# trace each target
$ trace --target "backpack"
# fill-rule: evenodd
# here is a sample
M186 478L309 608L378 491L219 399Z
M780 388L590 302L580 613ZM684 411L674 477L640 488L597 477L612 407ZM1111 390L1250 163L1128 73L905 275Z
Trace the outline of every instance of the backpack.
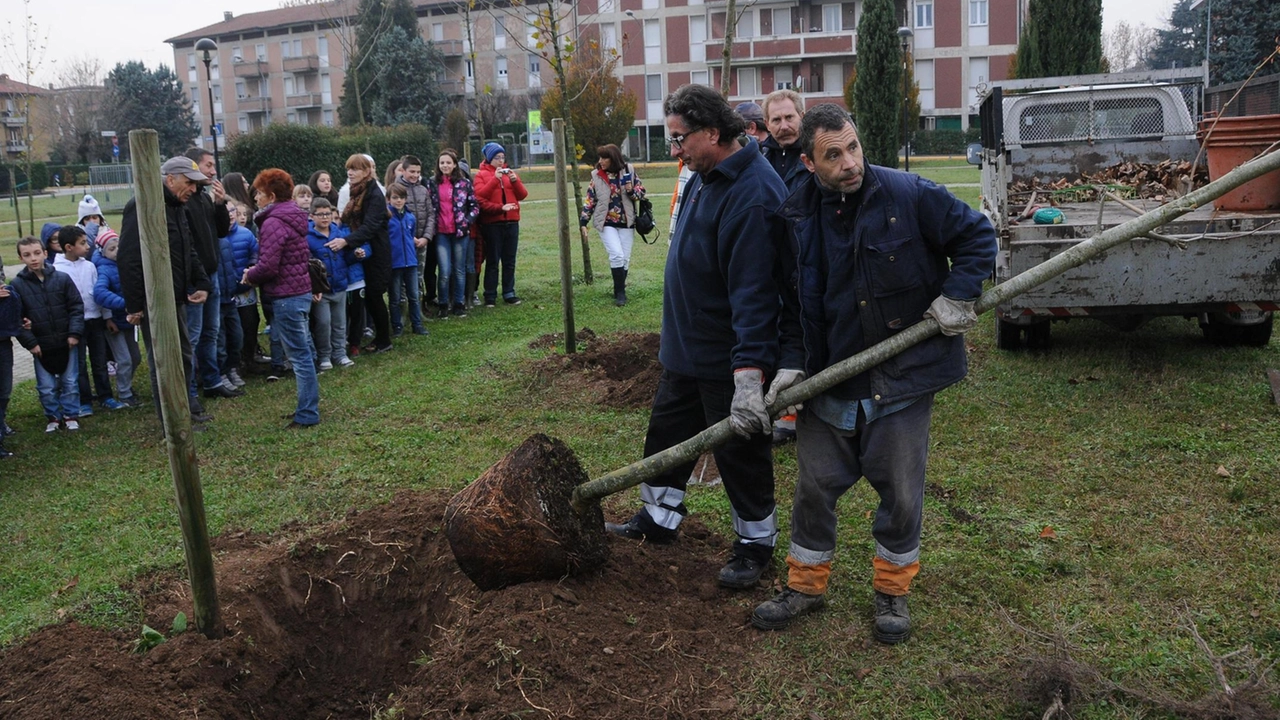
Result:
M318 259L313 257L308 260L308 268L311 284L311 294L326 294L331 292L331 287L329 282L327 269L324 263Z
M645 242L651 244L657 240L656 234L653 241L650 241L647 236L651 234L655 234L656 228L656 224L654 219L652 202L646 197L638 200L638 211L636 215L634 225L635 229L642 237Z

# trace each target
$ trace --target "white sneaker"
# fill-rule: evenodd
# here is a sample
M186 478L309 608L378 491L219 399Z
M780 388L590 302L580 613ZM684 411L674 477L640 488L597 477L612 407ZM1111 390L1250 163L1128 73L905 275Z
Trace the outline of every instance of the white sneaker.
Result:
M355 365L354 361L347 357L343 357L337 363L339 367L343 368L347 368L351 367Z
M53 433L57 432L60 427L60 423L56 420L52 420L47 423L45 433Z
M241 388L245 387L246 383L236 369L232 369L227 372L227 377L236 388Z
M334 366L331 361L325 360L327 361L322 361L319 365L319 370L324 371L332 370Z
M77 419L67 419L65 422L66 429L69 431L78 431L80 428L80 426Z

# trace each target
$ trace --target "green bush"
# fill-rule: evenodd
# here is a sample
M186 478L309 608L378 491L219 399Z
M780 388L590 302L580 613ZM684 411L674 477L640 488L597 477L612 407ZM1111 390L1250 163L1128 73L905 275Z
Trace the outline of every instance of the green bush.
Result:
M19 194L26 192L28 180L25 162L20 160L12 163L0 163L0 193L10 193L9 171L12 170ZM31 166L31 189L35 191L41 191L50 185L50 175L48 167L45 162L33 162Z
M979 128L972 127L966 131L955 129L920 130L914 134L911 144L911 151L913 155L964 155L966 146L970 143L979 142Z
M344 167L348 156L357 153L366 153L374 157L380 174L392 160L411 153L423 157L435 157L436 144L430 129L419 125L405 125L389 128L367 126L339 129L309 125L273 124L259 132L237 135L230 140L223 164L224 172L238 171L251 179L262 169L273 167L280 168L291 174L296 182L305 182L315 170L327 170L339 184L345 175Z

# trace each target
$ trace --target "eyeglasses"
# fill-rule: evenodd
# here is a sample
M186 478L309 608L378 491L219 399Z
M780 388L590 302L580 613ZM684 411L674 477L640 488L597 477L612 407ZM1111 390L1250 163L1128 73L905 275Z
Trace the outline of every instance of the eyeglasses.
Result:
M682 149L683 143L689 136L705 128L696 128L679 135L671 136L666 138L667 145L676 149Z
M318 218L328 218L334 215L330 212L326 211L324 212L313 212L311 216Z

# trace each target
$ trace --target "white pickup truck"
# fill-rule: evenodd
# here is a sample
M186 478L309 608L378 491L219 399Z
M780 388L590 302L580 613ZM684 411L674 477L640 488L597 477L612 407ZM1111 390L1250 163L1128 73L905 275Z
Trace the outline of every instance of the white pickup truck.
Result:
M999 284L1100 232L1137 216L1117 202L1053 202L1065 217L1061 224L1036 224L1025 215L1030 193L1011 194L1010 185L1022 188L1063 178L1073 181L1123 162L1155 164L1163 160L1194 160L1199 149L1191 107L1199 106L1201 68L996 82L981 99L982 142L969 147L969 161L982 169L983 210L997 230L1000 246L994 280ZM1207 340L1222 344L1266 345L1271 337L1274 310L1280 309L1280 214L1218 211L1207 205L1158 230L1163 239L1137 238L997 308L996 343L1002 349L1049 346L1051 323L1089 317L1128 331L1157 316L1197 318ZM1129 203L1149 210L1159 205L1153 200L1131 199ZM1037 192L1037 203L1047 206L1053 193ZM1167 240L1188 241L1184 250Z

